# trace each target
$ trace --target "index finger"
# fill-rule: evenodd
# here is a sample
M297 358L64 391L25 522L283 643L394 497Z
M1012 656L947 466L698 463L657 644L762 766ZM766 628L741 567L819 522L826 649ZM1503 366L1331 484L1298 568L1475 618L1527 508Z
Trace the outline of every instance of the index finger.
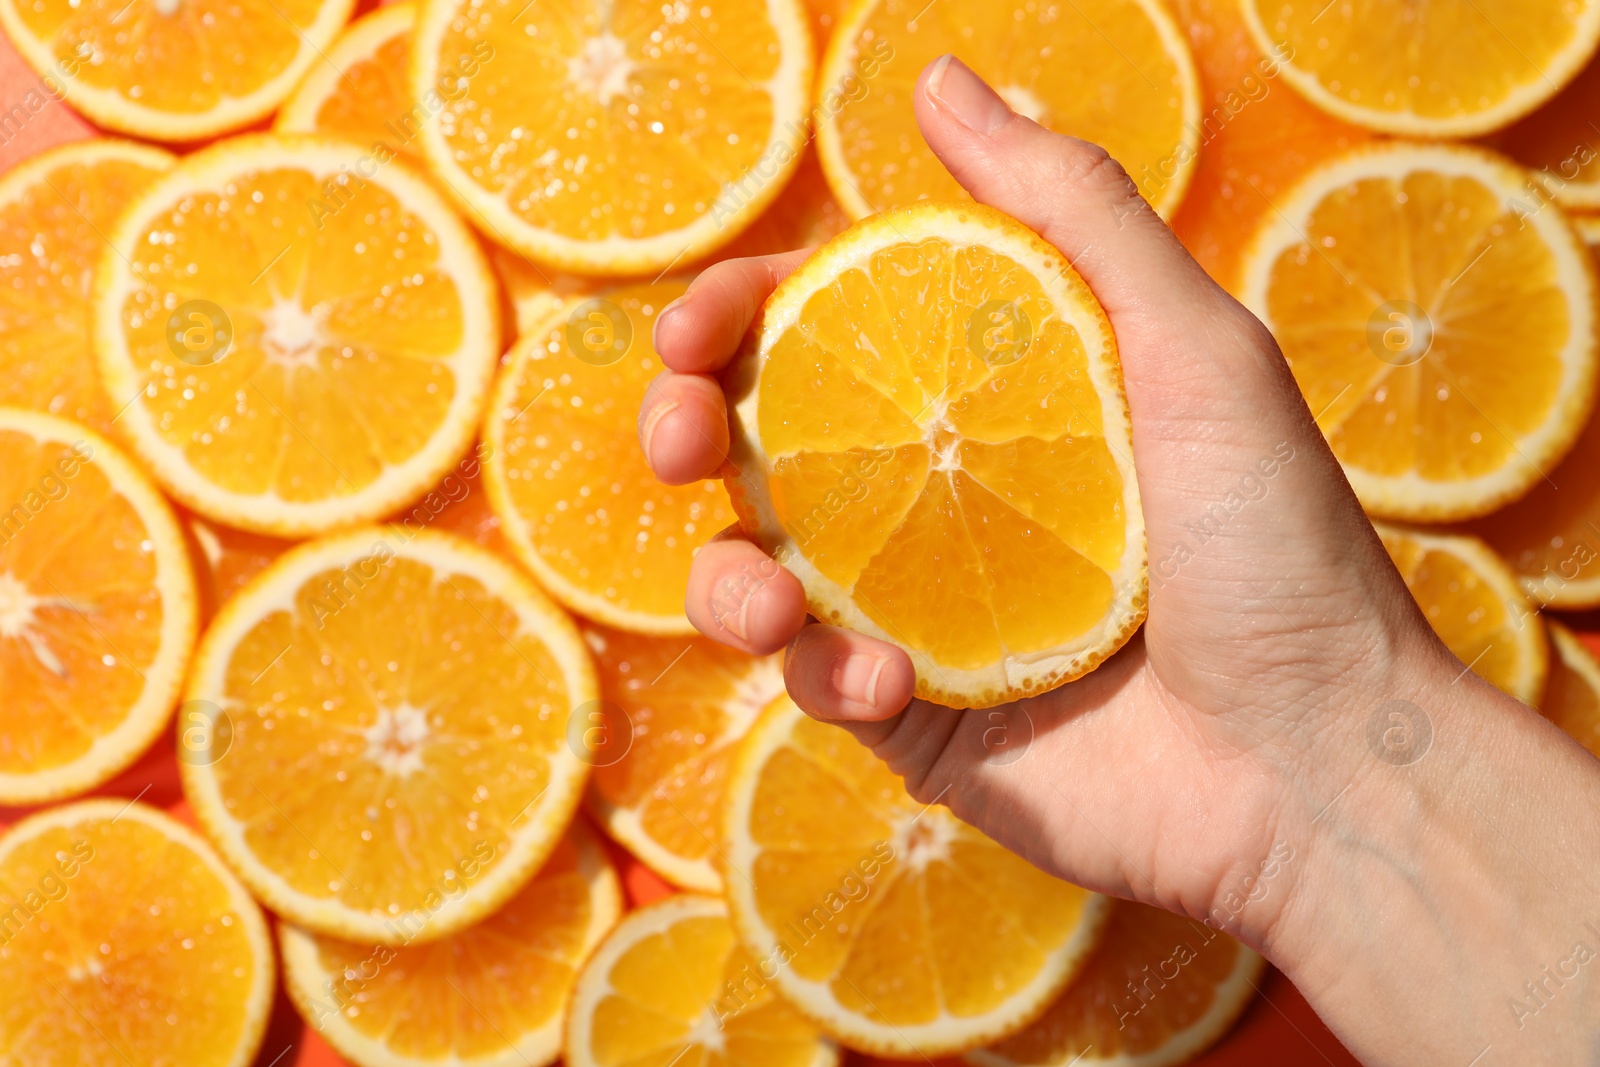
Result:
M701 374L717 371L731 361L761 305L777 285L811 253L810 248L767 256L729 260L712 265L695 279L685 294L660 312L654 328L654 347L667 367L675 372Z

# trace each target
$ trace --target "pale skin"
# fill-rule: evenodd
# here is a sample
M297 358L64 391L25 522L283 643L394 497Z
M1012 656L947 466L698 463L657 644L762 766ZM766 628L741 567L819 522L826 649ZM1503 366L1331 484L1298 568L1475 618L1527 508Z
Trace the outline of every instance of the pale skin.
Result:
M989 712L958 712L913 699L913 666L900 648L809 619L799 581L734 531L704 547L694 563L685 607L703 634L754 654L784 649L788 691L807 714L849 730L903 778L915 798L938 802L1047 871L1093 889L1209 920L1254 946L1291 977L1336 1034L1366 1064L1600 1065L1600 958L1580 964L1579 942L1600 955L1600 763L1536 713L1472 675L1434 636L1376 538L1267 329L1205 274L1105 152L1019 117L959 61L939 59L922 73L913 102L927 144L974 198L1016 217L1066 254L1105 307L1120 344L1152 570L1148 621L1138 636L1096 671L1047 694L998 709L1007 725L1035 736L1023 759L997 762L982 738L997 722ZM669 371L654 384L640 414L641 445L658 476L674 485L720 474L730 431L717 373L730 361L762 301L808 254L804 252L716 264L659 318L654 341ZM1190 529L1254 471L1267 487L1203 544ZM1422 750L1420 729L1390 733L1389 701L1420 707L1433 736Z

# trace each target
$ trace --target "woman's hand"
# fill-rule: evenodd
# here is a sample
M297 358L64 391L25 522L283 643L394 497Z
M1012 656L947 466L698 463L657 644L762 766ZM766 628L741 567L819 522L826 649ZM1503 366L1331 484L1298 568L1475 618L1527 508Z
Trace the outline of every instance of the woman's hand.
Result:
M887 762L919 800L940 803L1046 870L1082 885L1203 918L1251 942L1292 975L1345 1041L1373 1062L1467 1064L1485 1046L1520 1035L1505 1002L1523 981L1516 969L1435 979L1425 1003L1402 978L1407 965L1472 968L1513 948L1462 949L1482 915L1445 916L1434 893L1459 890L1464 852L1486 878L1523 866L1461 803L1441 800L1463 774L1507 775L1481 764L1481 744L1542 762L1573 792L1561 802L1600 817L1600 767L1531 712L1468 673L1430 632L1356 501L1268 331L1205 274L1105 152L1021 118L961 63L945 57L924 70L913 101L927 143L972 196L1021 220L1066 254L1105 307L1119 340L1150 551L1150 613L1142 634L1094 673L1041 696L992 710L960 712L913 700L913 667L901 649L860 634L808 621L801 585L754 545L731 533L704 547L693 564L686 609L700 631L754 654L788 647L785 674L791 696L812 716L843 725ZM804 252L714 265L657 322L655 344L667 367L640 411L641 443L656 473L673 484L722 474L728 440L727 408L716 379L773 287L806 257ZM1579 932L1580 883L1600 928L1599 864L1574 867L1571 855L1550 861L1572 870L1566 891L1516 898L1546 920L1564 916L1571 930L1538 930L1524 968L1564 957ZM1410 764L1382 748L1395 700L1423 709L1437 752ZM1548 1033L1576 1040L1584 1017L1551 1011ZM1567 999L1600 1017L1600 961L1585 993ZM1388 976L1357 973L1359 944ZM1484 795L1499 817L1539 816ZM1510 905L1492 894L1474 900L1492 912ZM1508 938L1532 936L1502 914Z

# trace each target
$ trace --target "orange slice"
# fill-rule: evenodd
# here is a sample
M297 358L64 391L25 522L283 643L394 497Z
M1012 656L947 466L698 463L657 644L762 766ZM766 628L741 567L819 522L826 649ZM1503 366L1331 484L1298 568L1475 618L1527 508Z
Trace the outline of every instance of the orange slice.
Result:
M382 516L415 499L466 451L485 402L499 344L498 297L477 241L428 183L401 165L349 143L308 134L232 138L186 158L139 196L112 232L95 290L96 344L102 373L114 406L127 405L117 424L168 492L195 511L223 523L281 536L299 536Z
M318 63L314 64L276 116L274 129L285 132L323 133L347 139L370 150L381 144L390 153L420 168L421 158L415 137L429 113L411 98L407 76L410 56L409 37L415 23L415 5L409 0L374 9L346 27Z
M273 1001L274 960L262 911L199 836L164 813L134 801L91 800L54 808L21 821L0 838L0 973L0 1043L10 1057L43 1067L89 1064L182 1064L194 1067L245 1067L255 1061Z
M1558 622L1551 621L1547 624L1551 640L1552 652L1549 676L1539 711L1596 755L1600 757L1600 662L1573 632Z
M666 7L637 0L549 7L512 0L425 0L419 9L411 77L413 99L438 101L432 118L421 126L420 143L430 166L487 235L524 255L571 271L612 275L656 272L697 258L730 241L778 195L807 141L807 108L813 73L812 46L799 0L724 0L695 7Z
M1561 206L1579 210L1600 209L1600 136L1590 124L1589 117L1600 111L1600 61L1592 61L1565 88L1536 111L1495 135L1491 143L1534 172L1533 176ZM1532 199L1531 208L1539 201Z
M193 142L246 126L274 111L323 52L350 15L354 0L296 0L258 5L228 6L201 0L0 0L0 26L48 89L101 126L155 141Z
M323 937L286 923L279 930L287 990L303 1018L355 1067L543 1067L559 1057L563 1022L579 968L621 915L621 892L617 877L593 833L576 822L532 881L485 921L440 941L411 947L361 945Z
M1115 901L1103 938L1080 974L1035 1022L1011 1038L964 1056L974 1067L1065 1067L1069 1064L1166 1067L1187 1062L1221 1039L1254 997L1264 961L1258 954L1211 926L1143 905Z
M0 403L59 414L106 432L116 411L110 409L100 386L92 349L91 286L104 246L104 233L133 196L172 164L173 157L160 149L115 139L95 139L64 145L41 153L9 171L0 182L0 246L14 251L0 259Z
M597 697L590 657L572 624L512 566L456 536L392 527L361 529L302 545L281 557L227 604L203 637L189 681L188 705L209 711L179 756L184 790L206 829L257 897L295 924L341 939L395 945L435 940L481 920L519 891L554 847L580 798L587 768L565 741L569 716Z
M977 205L920 204L863 222L824 246L774 292L749 345L727 379L733 435L729 484L745 530L801 579L814 615L901 645L915 662L918 695L953 706L986 707L1047 689L1090 671L1125 642L1144 619L1147 583L1145 540L1115 339L1099 304L1062 255L1012 219Z
M1595 287L1590 257L1559 211L1528 208L1523 173L1507 161L1474 149L1396 143L1362 151L1320 167L1291 192L1255 239L1244 270L1242 299L1275 334L1305 397L1365 508L1376 516L1413 521L1449 521L1482 515L1525 492L1572 446L1593 406L1595 374ZM1518 351L1514 362L1504 358L1508 343Z
M11 504L0 516L0 693L0 805L34 804L82 792L106 781L134 762L164 729L183 682L197 623L196 588L181 529L159 492L118 448L79 424L14 408L0 408L0 500Z
M955 818L946 808L914 802L900 779L844 731L808 718L785 696L762 713L740 749L729 785L724 841L728 897L741 942L779 993L840 1041L856 1049L899 1058L957 1052L1008 1037L1038 1016L1086 962L1108 911L1107 899L1050 876Z
M915 124L910 98L921 69L942 54L954 54L988 82L1016 110L1051 129L1098 143L1125 167L1147 199L1166 218L1181 204L1198 155L1200 96L1198 78L1184 36L1160 0L1077 0L1069 5L1020 8L977 0L854 0L841 15L818 75L817 140L822 165L835 195L854 219L918 200L963 200L966 194L926 146Z
M1529 112L1556 93L1586 64L1600 40L1600 4L1590 0L1472 0L1468 3L1409 4L1401 16L1383 0L1365 0L1331 5L1322 0L1241 0L1247 22L1261 49L1281 48L1288 58L1284 75L1298 92L1332 115L1381 131L1427 138L1472 136L1494 130Z
M573 610L611 626L642 633L693 634L683 608L691 559L700 546L735 520L723 486L713 480L676 488L660 484L648 466L637 440L637 414L649 383L665 368L650 344L657 314L687 288L682 279L610 289L590 299L567 304L519 341L496 387L483 435L491 450L485 464L488 495L516 555L557 599Z
M589 722L581 723L595 769L588 797L590 809L614 839L673 885L720 894L723 882L716 861L723 796L734 751L758 713L785 690L779 656L755 658L702 638L659 638L594 627L585 630L600 680L601 702Z
M1438 534L1381 525L1377 526L1385 546L1431 626L1448 647L1467 667L1505 692L1533 706L1542 695L1548 670L1548 655L1543 622L1506 564L1484 542L1469 536Z
M771 985L756 975L757 962L739 948L722 900L679 894L633 912L607 937L579 977L565 1037L564 1059L568 1067L624 1067L628 1065L681 1063L689 1067L718 1067L729 1062L749 1067L838 1067L838 1049L780 997Z

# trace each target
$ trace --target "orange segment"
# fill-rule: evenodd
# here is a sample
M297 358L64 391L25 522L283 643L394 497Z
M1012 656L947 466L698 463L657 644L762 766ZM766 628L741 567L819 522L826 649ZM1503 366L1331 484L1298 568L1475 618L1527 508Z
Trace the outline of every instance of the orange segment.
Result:
M483 434L492 451L486 462L489 497L515 553L551 593L571 609L608 625L643 633L692 634L683 610L690 561L698 548L735 519L724 490L715 480L674 488L657 481L637 444L637 415L649 384L664 368L650 343L657 314L687 288L682 279L610 289L589 300L570 302L519 342L497 386Z
M0 841L0 1046L34 1067L78 1067L85 1064L181 1064L194 1067L245 1067L255 1061L273 999L275 963L261 910L200 837L159 810L119 799L86 801L49 810L18 823Z
M0 693L0 805L32 804L81 792L105 782L135 761L167 724L189 660L198 616L195 583L181 530L164 500L132 462L108 441L79 424L18 409L0 408L0 500L12 502L0 516Z
M943 54L955 54L996 89L1015 110L1054 130L1098 143L1122 163L1157 210L1169 216L1182 200L1198 154L1199 84L1183 35L1159 0L1080 0L1070 5L1021 8L975 0L945 0L930 6L919 0L859 0L847 6L832 37L818 77L818 150L833 193L855 219L921 199L962 200L966 195L923 142L912 113L911 96L922 68Z
M180 764L186 794L212 837L255 893L294 923L337 938L394 945L436 940L483 918L520 889L554 846L577 803L588 771L566 741L568 716L597 696L590 658L572 624L513 568L457 536L389 527L364 529L300 546L280 558L231 601L207 630L191 673L188 700L212 712Z
M1323 0L1242 0L1242 9L1255 40L1264 51L1279 46L1289 58L1285 73L1298 92L1330 114L1380 131L1429 138L1473 136L1502 127L1550 98L1586 64L1600 41L1600 4L1586 0L1474 0L1467 4L1410 4L1401 18L1386 0L1358 0L1330 5Z
M486 397L499 339L497 295L474 237L425 181L348 143L307 135L275 135L226 140L187 158L139 198L113 232L95 294L97 350L112 402L127 406L118 423L165 488L184 504L219 522L283 536L297 536L380 516L416 498L466 451Z
M1098 937L1107 906L1104 898L1050 877L937 806L915 803L896 776L843 730L809 719L785 696L764 711L741 747L729 786L724 841L728 896L741 942L784 996L846 1045L885 1056L938 1055L1009 1036L1036 1016L1080 968Z
M341 942L284 923L279 932L287 988L303 1018L356 1067L430 1067L445 1062L462 1067L543 1067L559 1057L563 1022L580 966L622 914L619 882L596 838L581 822L574 823L534 879L488 919L462 932L429 944L397 948Z
M1429 622L1446 645L1469 668L1515 698L1533 706L1542 694L1548 668L1546 641L1542 620L1505 563L1477 538L1379 526L1385 546Z
M1089 671L1124 642L1143 619L1146 575L1143 528L1114 338L1094 297L1058 253L1013 221L983 207L926 204L864 222L827 244L773 293L752 344L728 377L734 439L730 485L745 529L801 579L815 615L899 644L914 658L919 695L955 706L986 706L1040 691Z
M1388 518L1440 522L1481 515L1527 491L1571 447L1592 407L1595 376L1595 289L1590 258L1557 210L1528 212L1522 173L1501 158L1473 149L1393 144L1352 154L1307 176L1257 235L1246 264L1242 298L1276 335L1312 410L1368 512ZM1509 344L1519 353L1514 364L1503 358Z
M511 0L426 0L419 9L411 82L413 99L441 101L436 119L422 125L421 145L431 167L486 233L524 255L565 269L600 274L655 273L723 246L769 205L797 164L806 138L806 113L813 68L812 47L798 0L723 0L694 7L667 7L635 0L550 7Z
M0 246L14 251L0 259L0 403L62 415L106 432L114 415L98 383L92 347L91 287L111 223L129 201L172 163L172 157L159 149L111 139L95 139L62 146L33 157L0 178Z
M1561 624L1553 621L1548 623L1552 652L1549 675L1539 711L1596 755L1600 757L1600 662L1574 633Z
M1014 1036L964 1057L976 1067L1065 1067L1069 1064L1162 1067L1188 1062L1222 1037L1250 1002L1265 963L1260 956L1226 934L1204 924L1144 905L1115 901L1101 941L1078 976L1035 1022Z
M157 141L193 142L249 125L277 108L351 15L352 0L271 0L267 2L225 3L203 0L0 0L0 26L45 85L100 126Z
M695 895L678 895L632 912L605 940L579 978L564 1044L564 1062L571 1067L665 1067L670 1063L696 1067L838 1067L839 1050L779 996L776 990L757 973L758 963L738 946L723 901Z
M585 633L596 660L602 700L582 724L587 758L595 768L588 798L590 808L611 836L664 878L677 886L716 893L721 891L719 824L724 792L734 751L758 713L784 690L779 657L755 658L702 638L657 638L590 626Z

